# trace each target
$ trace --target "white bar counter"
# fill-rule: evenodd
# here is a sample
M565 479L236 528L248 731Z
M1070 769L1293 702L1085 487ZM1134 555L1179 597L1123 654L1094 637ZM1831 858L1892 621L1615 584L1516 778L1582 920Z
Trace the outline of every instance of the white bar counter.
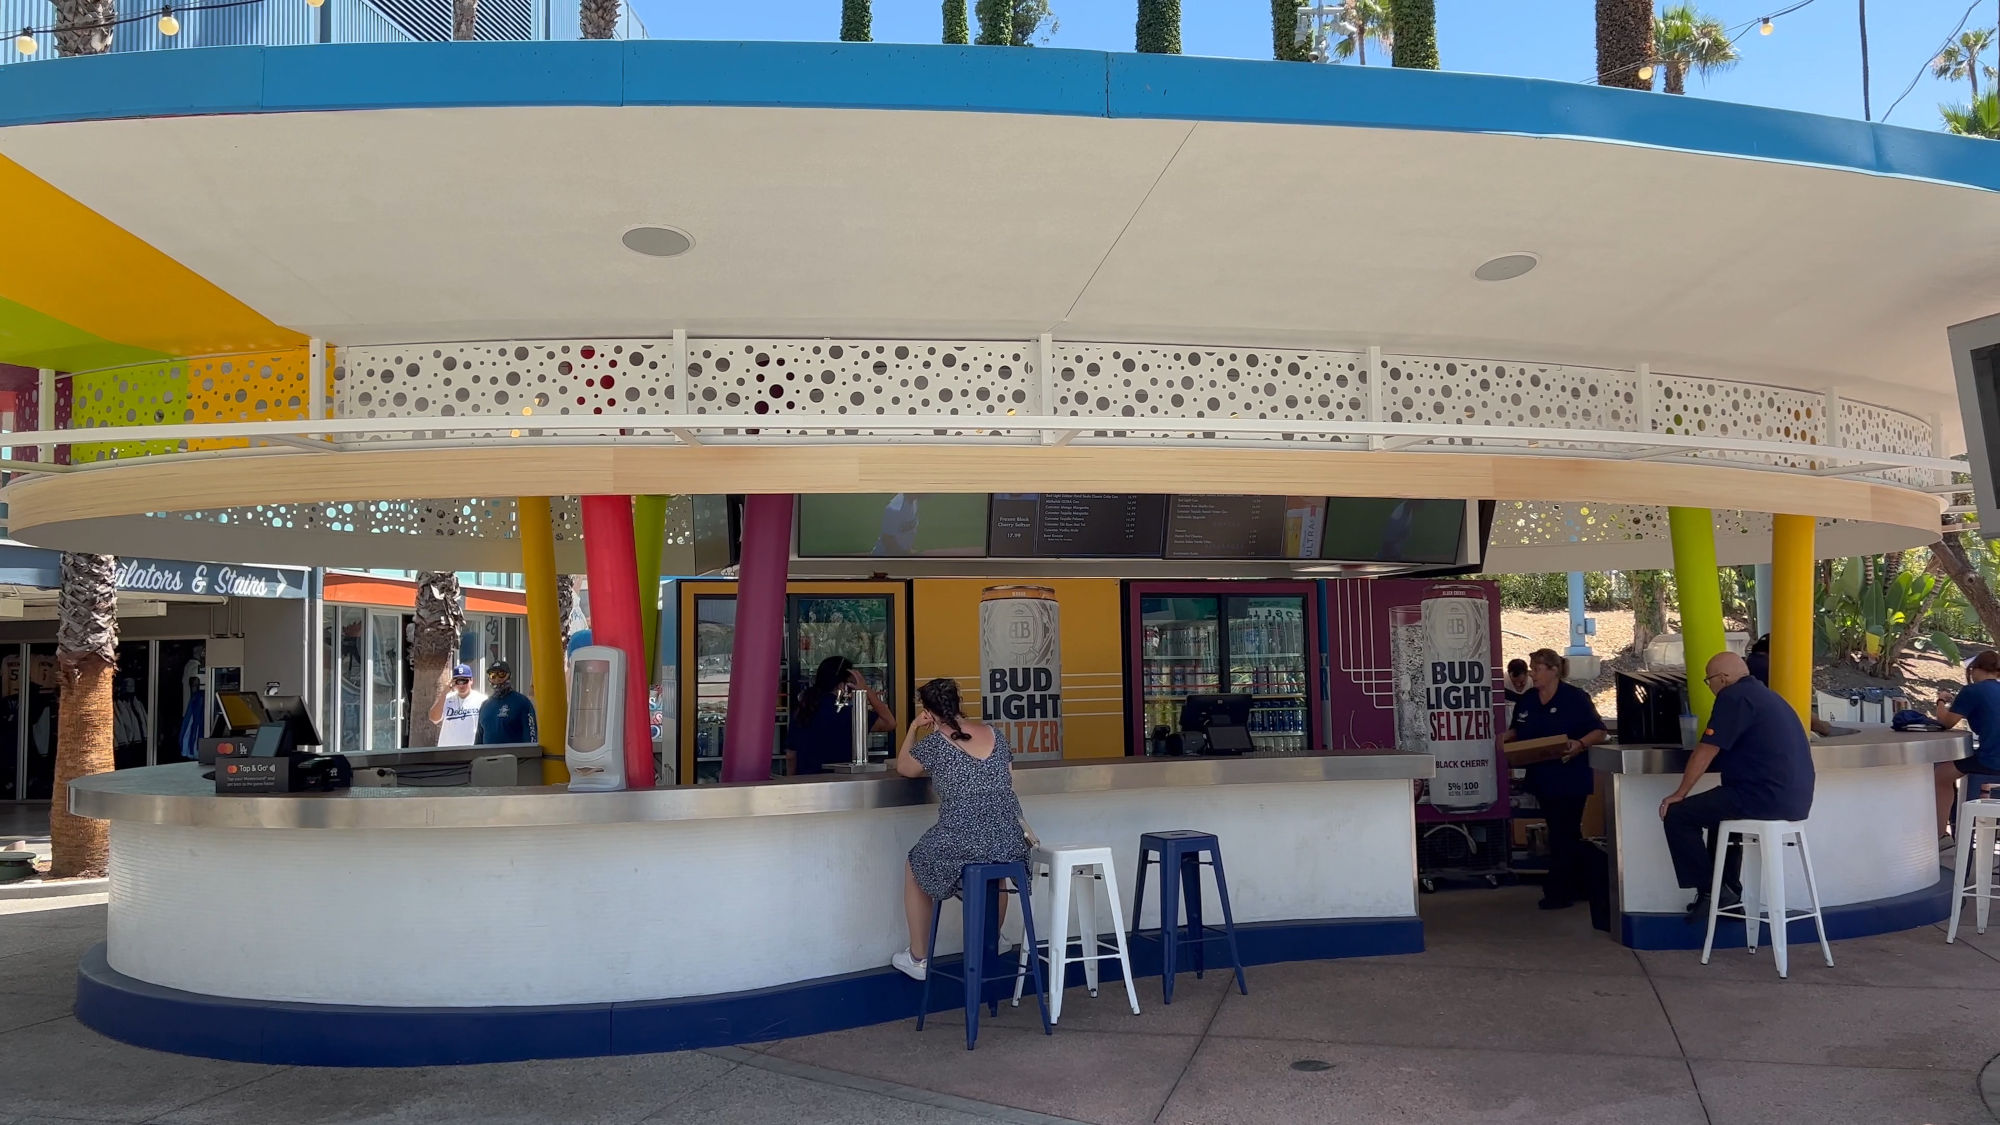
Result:
M1962 732L1901 732L1879 728L1838 733L1812 742L1816 791L1806 829L1830 936L1849 937L1928 925L1943 918L1949 882L1939 864L1933 793L1934 764L1968 756L1970 737ZM1700 948L1704 927L1687 924L1681 916L1693 893L1677 887L1657 807L1678 785L1689 754L1679 747L1602 745L1591 749L1591 764L1599 771L1610 854L1612 934L1628 946L1653 949ZM1807 906L1806 889L1794 862L1786 887L1791 907ZM1697 794L1715 786L1720 780L1713 772L1695 786ZM1745 864L1744 880L1753 889L1758 879L1754 864ZM1728 943L1740 944L1741 925L1737 923ZM1726 944L1720 928L1716 944Z
M122 1039L215 1057L406 1064L642 1050L773 1038L915 1014L916 986L885 966L907 940L901 902L904 854L936 817L929 781L886 774L834 775L759 783L574 795L561 788L360 788L325 794L218 797L193 763L98 774L72 783L72 809L111 822L110 928L102 956L83 965L78 1018ZM1367 752L1088 760L1019 765L1014 776L1029 820L1043 842L1108 844L1115 850L1128 918L1141 832L1193 827L1219 835L1247 962L1420 950L1411 782L1432 773L1428 755ZM450 1016L496 1026L528 1008L554 1019L602 1014L611 1026L649 1017L656 1027L600 1049L516 1032L493 1050L406 1041L410 1027ZM329 1045L318 1057L245 1039L244 1029L274 1020ZM955 903L938 938L942 956L959 951ZM140 1016L180 1023L147 1040ZM1140 928L1157 927L1157 883ZM1221 919L1211 880L1205 881L1208 919ZM185 1032L192 1007L208 1031ZM339 1033L337 1013L366 1033Z

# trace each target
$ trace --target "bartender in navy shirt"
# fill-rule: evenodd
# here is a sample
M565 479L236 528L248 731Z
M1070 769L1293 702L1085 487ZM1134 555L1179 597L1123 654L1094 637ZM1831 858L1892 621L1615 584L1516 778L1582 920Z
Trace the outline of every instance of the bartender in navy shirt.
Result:
M1698 892L1688 911L1689 920L1702 920L1708 912L1718 824L1733 819L1804 821L1812 806L1815 772L1805 728L1790 703L1752 676L1744 657L1726 651L1709 660L1705 682L1716 695L1710 722L1689 760L1678 788L1661 803L1659 810L1679 887ZM1740 900L1740 849L1731 849L1725 861L1723 907ZM1690 797L1690 792L1713 762L1720 764L1721 785Z
M1511 724L1502 737L1502 743L1551 737L1568 739L1561 759L1528 765L1525 787L1536 796L1548 827L1550 869L1539 908L1547 910L1566 908L1587 894L1580 854L1582 843L1582 818L1586 801L1594 791L1595 776L1584 751L1606 739L1608 733L1589 694L1566 681L1567 661L1551 649L1541 649L1529 655L1530 686L1515 704Z

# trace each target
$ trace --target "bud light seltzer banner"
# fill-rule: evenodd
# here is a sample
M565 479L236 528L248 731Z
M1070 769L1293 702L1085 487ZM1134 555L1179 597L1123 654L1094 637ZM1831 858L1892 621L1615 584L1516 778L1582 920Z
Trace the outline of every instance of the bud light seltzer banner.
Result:
M1497 589L1491 582L1409 579L1326 581L1329 695L1336 744L1359 748L1388 747L1431 754L1437 762L1418 819L1449 819L1488 814L1507 799L1496 744L1498 724L1499 615Z
M1017 755L1061 753L1061 677L1059 611L1055 593L1050 588L1028 585L991 586L982 592L980 612L981 694L982 718L1006 734Z

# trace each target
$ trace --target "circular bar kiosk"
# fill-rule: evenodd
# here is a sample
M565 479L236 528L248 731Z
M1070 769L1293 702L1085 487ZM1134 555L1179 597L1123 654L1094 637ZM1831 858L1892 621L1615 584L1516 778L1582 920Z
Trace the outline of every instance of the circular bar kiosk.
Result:
M80 967L78 1018L107 1034L171 1051L272 1062L406 1064L629 1052L774 1038L913 1015L917 989L894 972L902 854L931 818L927 785L876 771L785 777L785 702L822 655L849 656L905 723L915 683L951 675L1024 751L1015 781L1039 834L1111 844L1129 911L1138 833L1193 825L1224 840L1246 962L1420 951L1419 861L1442 837L1505 850L1506 770L1497 767L1499 599L1477 573L1677 567L1688 590L1723 565L1775 562L1774 687L1806 713L1813 560L1933 542L1964 444L1945 330L2000 308L1986 245L2000 224L2000 150L1982 142L1705 101L1507 78L1076 52L855 45L634 42L222 49L35 63L0 72L0 164L24 268L0 277L2 361L35 370L4 496L16 538L70 550L327 565L521 571L527 578L545 785L225 794L193 763L81 779L71 808L112 824L109 940ZM1945 896L1926 818L1930 763L1963 755L1964 738L1855 733L1821 741L1816 840L1835 934L1873 933L1941 919ZM1652 807L1679 748L1599 748L1619 940L1685 944ZM601 721L623 791L567 787L555 575L588 573L593 644L624 661L624 703ZM696 497L684 539L723 551L654 602L667 497ZM1688 652L1720 651L1721 623L1689 610ZM641 737L649 680L666 702L660 746ZM1221 721L1251 753L1197 756Z

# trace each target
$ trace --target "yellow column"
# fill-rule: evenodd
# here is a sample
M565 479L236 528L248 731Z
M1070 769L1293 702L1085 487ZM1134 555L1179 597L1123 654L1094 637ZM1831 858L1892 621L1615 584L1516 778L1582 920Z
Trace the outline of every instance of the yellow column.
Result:
M1814 643L1815 518L1782 514L1773 516L1773 575L1770 686L1794 708L1809 727L1812 710L1811 668Z
M522 565L528 614L528 626L540 739L545 756L541 778L545 784L565 784L568 780L567 768L559 759L563 756L566 725L566 664L558 613L558 600L550 503L546 497L525 497L517 499L517 530L522 544Z
M1669 508L1670 530L1674 554L1675 573L1690 694L1689 703L1700 724L1706 726L1715 698L1703 679L1709 659L1726 650L1712 518L1710 509Z

